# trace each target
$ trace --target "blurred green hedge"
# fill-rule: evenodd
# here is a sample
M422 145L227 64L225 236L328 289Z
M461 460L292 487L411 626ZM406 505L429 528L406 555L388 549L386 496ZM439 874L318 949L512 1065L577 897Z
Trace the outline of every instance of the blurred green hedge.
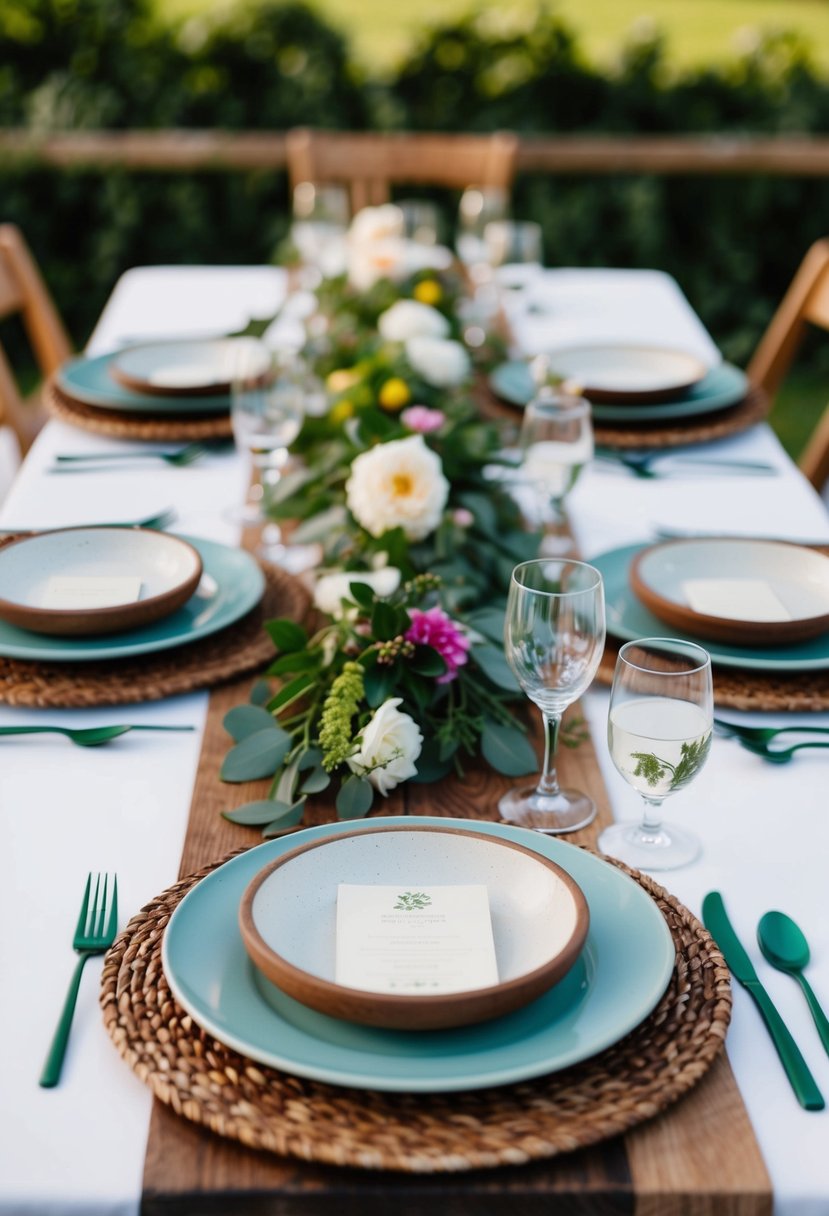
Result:
M296 3L236 4L172 26L163 24L147 0L0 0L0 125L34 130L185 127L283 130L298 124L355 129L515 130L520 133L826 132L829 122L829 89L810 59L809 47L793 35L768 36L725 68L673 74L657 33L621 47L617 69L608 74L587 63L568 25L543 8L512 29L493 11L425 32L393 79L383 81L361 78L344 38L310 10ZM514 213L541 221L549 264L662 267L675 275L729 358L744 362L810 241L829 232L829 182L818 179L661 177L520 177L514 191ZM19 164L0 166L0 218L17 222L28 236L77 344L82 344L118 274L133 264L174 262L243 263L267 260L287 230L289 207L285 174L52 171ZM446 198L447 223L451 225L456 199Z

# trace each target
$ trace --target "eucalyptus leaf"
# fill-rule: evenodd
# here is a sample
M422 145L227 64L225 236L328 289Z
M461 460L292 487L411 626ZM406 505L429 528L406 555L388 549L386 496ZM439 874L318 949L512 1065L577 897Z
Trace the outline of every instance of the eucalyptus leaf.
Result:
M316 747L310 747L299 755L298 771L303 772L321 765L323 753L320 748Z
M308 636L305 629L294 621L287 618L283 618L266 622L265 628L277 650L284 654L304 650L308 641Z
M467 623L474 629L499 646L503 646L505 623L505 610L488 606L470 613L466 619Z
M429 784L444 778L451 772L453 767L451 757L441 757L439 746L434 738L426 739L416 763L417 773L409 780L416 784Z
M240 825L251 826L260 826L271 823L278 811L281 805L270 799L265 799L250 802L235 810L222 812L222 816L229 821Z
M267 704L273 694L270 682L266 679L259 679L254 683L249 696L250 703L254 705L263 706Z
M508 664L503 652L488 644L473 646L470 655L484 673L495 685L503 690L516 693L520 692L520 686Z
M305 807L305 799L302 798L286 808L263 829L262 835L266 838L282 834L285 829L298 825L302 819ZM278 803L271 804L277 808L284 804Z
M301 757L301 753L294 757L281 774L277 783L274 795L276 800L287 803L293 804Z
M246 737L228 752L221 767L220 778L224 781L235 783L263 778L272 775L283 761L291 745L291 738L280 729L266 728Z
M481 750L488 763L500 773L510 776L522 776L537 772L539 767L535 752L526 735L517 727L497 723L487 719L484 723L481 738Z
M336 798L336 809L339 818L348 820L365 816L370 809L374 798L374 790L369 781L354 774L344 781Z
M283 503L296 495L298 491L317 478L318 472L305 468L283 475L274 487L269 487L269 506Z
M311 771L309 775L303 782L301 786L301 793L306 795L319 793L327 789L331 781L330 775L321 765Z
M273 716L265 709L258 705L241 705L230 709L223 719L223 727L237 743L251 735L263 730L274 729L284 735Z

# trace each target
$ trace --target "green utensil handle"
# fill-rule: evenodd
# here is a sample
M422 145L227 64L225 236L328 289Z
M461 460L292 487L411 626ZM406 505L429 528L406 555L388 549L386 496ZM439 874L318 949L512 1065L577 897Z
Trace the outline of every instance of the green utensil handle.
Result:
M17 727L11 726L0 727L0 735L17 735L37 733L66 733L63 728L39 726L21 726Z
M816 1027L825 1050L829 1053L829 1021L805 976L801 972L796 975L813 1016Z
M823 1097L804 1059L793 1038L766 992L759 984L748 982L745 986L754 999L765 1021L785 1071L800 1104L807 1110L823 1110L825 1105Z
M83 970L87 959L92 956L92 952L85 952L80 955L73 974L62 1011L39 1081L40 1087L54 1087L60 1078L63 1062L68 1041Z

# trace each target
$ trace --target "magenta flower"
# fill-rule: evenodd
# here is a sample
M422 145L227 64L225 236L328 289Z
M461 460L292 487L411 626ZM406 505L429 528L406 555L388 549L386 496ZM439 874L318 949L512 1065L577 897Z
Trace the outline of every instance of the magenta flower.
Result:
M446 663L447 671L437 679L437 684L446 684L455 679L459 668L467 663L470 642L459 625L455 622L439 607L434 607L426 611L415 609L410 610L411 625L405 636L406 640L430 646L439 653Z
M430 408L424 405L413 405L402 412L400 416L403 423L411 431L422 434L427 434L438 430L445 422L445 414L440 410Z

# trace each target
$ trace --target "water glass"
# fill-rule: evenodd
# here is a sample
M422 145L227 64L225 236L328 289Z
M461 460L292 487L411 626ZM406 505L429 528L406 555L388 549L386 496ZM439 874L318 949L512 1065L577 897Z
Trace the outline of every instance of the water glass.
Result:
M643 816L640 823L618 823L601 832L599 849L635 868L665 870L680 867L694 860L702 848L696 835L661 820L661 809L664 799L685 788L695 778L708 758L713 730L713 695L710 656L701 646L680 639L646 638L626 643L619 651L612 689L608 722L608 741L612 762L623 777L643 798Z
M561 788L555 771L558 736L564 710L584 693L595 676L603 651L605 639L604 589L601 574L593 567L580 561L539 559L519 564L512 572L505 623L505 652L509 665L526 695L541 710L545 735L544 768L538 782L510 790L499 802L499 812L505 821L553 835L581 829L592 821L597 811L592 799L581 791Z
M542 229L538 223L530 221L497 220L487 223L484 229L484 238L488 261L491 266L496 267L519 265L540 267L543 259L542 248Z
M508 197L505 189L492 187L484 188L470 187L464 191L459 204L456 250L461 261L466 265L473 280L488 276L490 271L487 248L484 233L489 222L505 218L508 207Z
M267 512L268 500L278 483L287 460L289 446L298 436L304 416L304 396L301 361L295 352L276 352L258 339L241 339L235 363L231 395L231 420L237 447L250 452L254 474L245 506L235 517L247 527L262 527L260 555L283 565L287 554L279 527L270 520Z
M312 182L301 182L295 188L293 194L293 222L291 228L291 237L307 269L311 272L306 286L313 287L324 277L332 277L345 269L345 241L350 215L348 192L344 187L336 185L318 185Z
M544 532L539 552L544 557L565 556L572 551L573 545L565 510L565 499L575 484L583 467L593 458L594 447L590 405L587 399L558 385L542 385L525 409L519 440L522 453L520 475L523 485L529 488L533 497L532 522L542 524Z
M437 206L430 201L419 199L406 199L398 201L396 205L400 208L403 215L404 236L418 245L433 246L438 243L439 222L439 214Z

